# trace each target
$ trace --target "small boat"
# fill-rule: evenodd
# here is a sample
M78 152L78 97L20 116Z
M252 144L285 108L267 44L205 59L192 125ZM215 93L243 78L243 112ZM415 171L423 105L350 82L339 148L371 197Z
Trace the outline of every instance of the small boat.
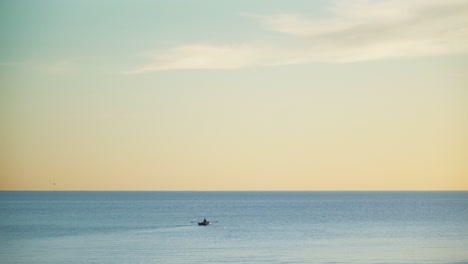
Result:
M200 222L196 221L191 221L191 223L198 223L198 225L203 226L207 226L212 224L213 223L218 223L218 221L207 221L206 218L204 220Z

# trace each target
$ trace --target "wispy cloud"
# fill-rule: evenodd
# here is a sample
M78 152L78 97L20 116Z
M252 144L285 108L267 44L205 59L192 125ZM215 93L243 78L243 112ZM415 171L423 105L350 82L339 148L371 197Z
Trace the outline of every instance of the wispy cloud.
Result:
M74 71L72 62L68 60L64 60L66 61L59 61L46 64L41 66L41 71L47 74L54 75L61 75L73 73Z
M265 29L283 33L300 38L302 42L309 44L310 49L304 49L304 56L312 60L337 62L343 62L396 57L426 56L462 53L468 52L468 0L419 0L367 1L360 1L335 1L334 5L330 7L333 17L323 20L309 19L294 15L259 16L257 17Z
M155 71L181 69L234 69L252 66L265 66L314 62L348 62L383 59L468 53L468 0L379 0L375 1L363 0L349 1L341 0L331 2L329 9L331 16L324 19L309 18L294 14L259 15L251 14L244 16L258 20L263 29L283 34L287 38L295 43L286 47L242 45L211 46L203 45L188 45L152 53L148 55L152 63L126 73L139 73Z
M21 62L0 62L0 66L6 66L4 67L11 66L15 66L22 65L25 63Z
M217 46L195 45L190 45L173 48L169 50L163 50L150 53L145 55L155 60L155 62L135 70L129 71L125 73L141 73L155 71L179 69L234 69L243 67L254 64L258 61L259 55L255 49L244 45L230 46Z
M30 70L36 72L38 72L49 75L64 75L69 74L76 73L76 64L71 60L62 60L60 61L36 61L14 62L0 62L0 67L5 67L3 68L9 67L20 68L23 70Z

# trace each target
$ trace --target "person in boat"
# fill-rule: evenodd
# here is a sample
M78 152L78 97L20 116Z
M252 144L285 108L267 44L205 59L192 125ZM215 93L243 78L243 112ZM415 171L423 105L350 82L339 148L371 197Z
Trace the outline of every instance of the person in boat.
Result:
M203 221L205 224L207 221L205 217Z

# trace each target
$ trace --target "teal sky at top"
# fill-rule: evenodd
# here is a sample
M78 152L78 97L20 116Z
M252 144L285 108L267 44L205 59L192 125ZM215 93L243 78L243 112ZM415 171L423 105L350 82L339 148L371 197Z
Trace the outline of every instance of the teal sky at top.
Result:
M74 59L82 57L92 58L98 55L101 59L116 56L125 56L145 50L189 43L229 43L238 44L257 39L259 34L268 36L268 32L260 29L255 21L242 16L242 14L274 14L282 12L303 13L316 16L322 12L323 1L267 1L263 0L241 1L221 1L213 0L191 1L178 0L156 1L59 1L21 1L4 1L0 2L2 41L0 51L0 62L19 62L46 59Z

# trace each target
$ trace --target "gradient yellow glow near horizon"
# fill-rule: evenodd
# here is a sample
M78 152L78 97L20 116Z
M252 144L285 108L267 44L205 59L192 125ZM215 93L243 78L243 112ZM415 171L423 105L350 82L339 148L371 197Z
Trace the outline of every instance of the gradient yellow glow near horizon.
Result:
M0 26L5 40L0 46L0 115L1 127L0 190L468 190L468 44L468 2L459 0L445 1L369 1L351 4L344 1L291 1L275 4L265 0L221 4L215 1L116 1L112 6L100 1L48 1L1 2ZM363 8L373 11L373 16L358 12ZM431 12L444 7L445 13Z

